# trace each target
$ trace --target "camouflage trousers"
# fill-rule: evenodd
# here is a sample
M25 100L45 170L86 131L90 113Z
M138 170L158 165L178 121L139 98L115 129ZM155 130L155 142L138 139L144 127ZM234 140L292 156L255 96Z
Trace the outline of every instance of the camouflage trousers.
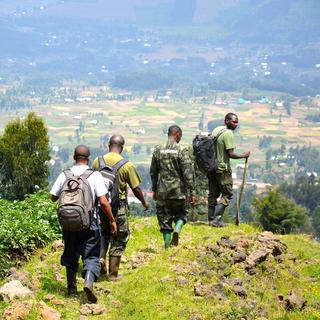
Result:
M209 206L214 206L218 204L218 203L217 199L221 196L220 201L219 199L219 204L224 204L222 205L227 206L229 205L233 195L233 189L232 172L230 171L226 171L222 172L215 172L208 175L209 188L208 203Z
M181 219L182 220L186 223L187 222L186 213L186 200L184 199L169 199L165 200L159 200L158 199L156 208L157 210L157 216L160 229L161 232L166 231L174 232L173 231L172 223L177 221Z
M115 217L118 229L116 234L112 235L109 221L103 212L100 213L101 227L101 235L103 239L102 243L106 246L110 256L122 256L126 248L130 236L130 232L128 220L128 209L127 205L123 204L119 209L117 215Z

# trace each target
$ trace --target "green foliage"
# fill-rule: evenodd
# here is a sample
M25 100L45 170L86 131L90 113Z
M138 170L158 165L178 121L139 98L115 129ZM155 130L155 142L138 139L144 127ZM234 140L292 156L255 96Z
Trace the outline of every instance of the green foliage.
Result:
M291 198L297 203L307 208L311 212L318 206L320 195L320 186L316 178L312 174L310 177L304 176L297 178L293 184L283 183L280 187L281 192Z
M0 198L0 276L6 275L7 269L18 263L20 259L27 259L36 248L44 246L54 239L60 234L60 230L56 216L55 204L51 202L48 192L40 191L32 195L28 195L24 201L10 201Z
M45 125L42 119L33 113L29 113L25 120L16 119L8 123L3 134L0 138L0 189L3 196L10 199L23 199L26 194L33 193L37 188L47 186L48 168L46 162L50 159L49 152L49 139Z
M260 197L255 198L253 202L256 212L257 217L263 228L270 231L283 234L287 234L296 231L300 229L304 226L307 221L307 213L306 209L296 204L293 200L285 198L280 192L278 188L275 188L268 191L268 193Z

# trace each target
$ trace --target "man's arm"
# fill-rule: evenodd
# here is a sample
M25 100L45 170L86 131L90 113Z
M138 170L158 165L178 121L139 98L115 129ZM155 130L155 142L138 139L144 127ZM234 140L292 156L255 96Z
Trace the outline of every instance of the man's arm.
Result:
M247 151L242 154L236 154L234 151L234 149L231 149L227 150L227 152L230 158L233 159L237 159L248 158L250 155L250 151Z
M54 203L55 202L59 199L59 197L52 194L51 195L51 199Z
M191 205L195 205L195 177L194 170L189 154L188 149L183 149L181 152L180 157L180 161L181 171L183 175L183 179L190 194L190 198L189 201Z
M157 189L159 172L158 163L156 156L156 149L153 154L150 169L150 175L152 184L153 198L155 200L157 200Z
M138 187L137 187L133 189L132 190L135 196L142 204L146 211L147 209L148 211L149 205L145 200L143 193L139 185Z
M117 232L117 227L116 222L112 213L112 209L105 195L98 197L101 207L103 211L109 220L111 225L111 233L114 234Z

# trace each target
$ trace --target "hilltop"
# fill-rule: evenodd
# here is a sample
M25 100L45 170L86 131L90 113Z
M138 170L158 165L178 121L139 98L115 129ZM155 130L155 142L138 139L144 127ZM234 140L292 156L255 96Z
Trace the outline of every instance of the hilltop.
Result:
M320 245L304 235L290 235L276 237L270 233L262 233L259 229L243 224L238 227L231 225L225 228L214 229L202 224L188 224L183 231L181 246L164 251L162 247L162 241L155 218L131 218L132 236L121 269L124 279L116 283L109 283L103 278L95 285L99 294L99 306L87 305L83 293L78 298L66 298L65 281L65 270L59 266L59 257L61 253L61 244L56 242L37 254L19 271L11 270L11 279L18 279L33 290L32 296L21 303L0 302L1 313L6 309L4 315L12 312L14 306L29 314L25 319L39 319L39 314L45 310L51 314L55 310L59 312L62 319L146 319L234 319L309 319L319 319Z

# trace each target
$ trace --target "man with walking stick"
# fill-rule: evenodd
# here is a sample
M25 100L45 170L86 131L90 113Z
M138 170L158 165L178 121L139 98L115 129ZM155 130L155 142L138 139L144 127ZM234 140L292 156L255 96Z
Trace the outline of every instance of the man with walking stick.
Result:
M208 203L208 215L209 225L215 227L224 227L223 218L222 218L226 207L229 205L233 195L233 188L232 173L230 163L230 159L247 159L250 155L250 151L247 151L242 154L236 154L234 151L235 147L233 131L238 127L238 116L233 113L228 113L225 117L224 124L226 125L216 127L211 134L213 138L219 135L216 142L216 151L218 167L216 171L210 172L208 175L209 188ZM218 201L219 196L220 200Z

